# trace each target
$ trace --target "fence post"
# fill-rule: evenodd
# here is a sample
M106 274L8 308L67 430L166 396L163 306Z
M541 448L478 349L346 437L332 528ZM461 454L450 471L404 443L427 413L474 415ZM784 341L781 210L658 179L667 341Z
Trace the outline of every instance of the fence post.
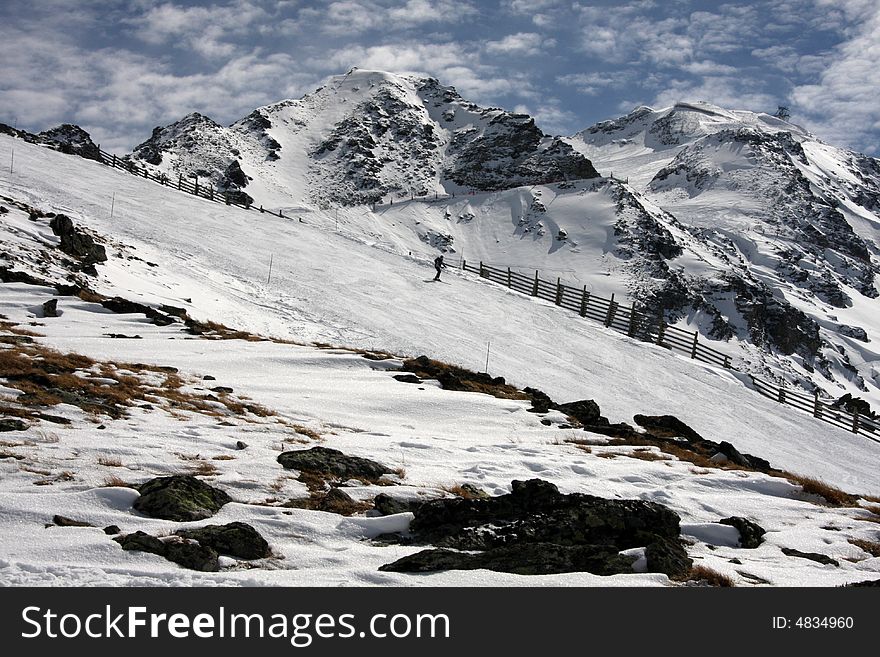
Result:
M636 307L634 303L630 310L630 314L628 332L628 337L633 337L635 332L635 321Z
M731 363L730 358L727 354L726 356L725 354L724 359L723 367L727 369L731 369Z
M555 300L556 305L561 305L562 295L561 277L557 277L557 283L556 302Z
M467 270L466 264L466 260L463 258L462 257L461 265L461 269L465 271Z
M144 176L145 178L149 178L149 175L148 170L146 166L144 166Z
M194 195L198 196L199 194L199 189L198 178L195 179Z
M538 295L538 286L539 282L538 275L538 270L536 270L535 274L535 278L533 286L532 295L533 296L537 297Z
M819 400L819 394L817 389L814 393L814 412L813 410L814 417L821 419L822 414L821 410L821 406Z
M511 276L511 271L509 266L507 269L507 284L510 289L512 287Z
M614 293L612 293L608 311L605 323L606 327L610 327L612 323L616 310L616 304L614 300Z
M178 190L182 190L182 174L180 174L179 177L178 186Z
M658 331L657 344L662 346L665 332L665 320L664 322L662 311L659 316Z
M784 404L785 402L785 391L781 383L779 386L777 400L780 403Z
M481 277L485 277L484 274L484 268L483 263L484 262L480 261L479 270L479 276Z
M115 169L117 166L117 159L115 153L112 157L112 165Z
M587 290L586 284L584 285L583 290L580 311L580 315L584 318L586 315L586 310L589 300L590 293Z
M694 331L694 338L691 351L691 358L694 359L696 358L697 349L698 341L698 335L699 335L698 331Z
M213 201L214 199L214 195L213 188L209 188L209 200Z
M859 411L856 406L853 411L853 420L852 433L858 433L859 429Z

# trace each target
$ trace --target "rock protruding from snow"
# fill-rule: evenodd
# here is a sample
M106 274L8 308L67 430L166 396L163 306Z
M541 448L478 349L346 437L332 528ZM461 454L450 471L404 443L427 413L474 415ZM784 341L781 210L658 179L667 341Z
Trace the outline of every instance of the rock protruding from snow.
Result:
M209 518L232 500L226 492L212 486L193 476L187 475L176 475L152 479L139 486L140 497L135 500L133 508L151 517L179 521L193 521Z
M444 550L430 550L381 567L385 570L408 572L456 568L468 569L483 568L523 574L582 571L605 575L632 571L633 557L618 557L621 550L654 545L654 560L648 555L648 571L681 577L692 565L679 541L679 515L659 504L637 500L611 500L583 494L564 495L550 482L535 479L527 481L513 481L511 493L497 497L470 499L458 498L429 501L417 507L410 525L411 538L404 542L479 552L476 556Z
M373 481L380 479L383 475L393 473L392 469L370 459L349 456L338 450L318 446L309 449L284 452L277 457L277 461L286 469L291 469L333 476L341 480L358 479Z

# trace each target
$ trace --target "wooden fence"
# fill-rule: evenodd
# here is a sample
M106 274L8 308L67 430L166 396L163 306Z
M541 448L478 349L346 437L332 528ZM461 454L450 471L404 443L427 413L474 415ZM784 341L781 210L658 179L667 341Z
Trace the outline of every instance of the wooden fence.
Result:
M494 267L482 262L475 266L462 259L460 265L463 270L476 273L481 277L527 295L548 301L632 338L656 344L667 349L682 352L692 359L728 369L736 370L730 356L699 341L699 332L686 330L667 324L661 316L651 314L633 307L622 305L612 295L610 299L593 294L584 287L578 288L563 284L558 277L555 282L542 279L538 270L532 278L508 268ZM781 403L809 413L819 420L861 435L880 443L880 423L877 419L835 407L831 398L820 398L818 392L812 396L778 384L769 382L748 374L757 393Z
M211 201L250 210L256 210L284 218L282 211L273 212L233 192L215 190L213 186L209 184L200 183L197 177L191 180L180 175L175 178L162 173L153 173L145 166L140 166L130 159L122 158L99 149L100 157L99 162L111 167L121 169L133 175L154 181L164 186L197 196Z

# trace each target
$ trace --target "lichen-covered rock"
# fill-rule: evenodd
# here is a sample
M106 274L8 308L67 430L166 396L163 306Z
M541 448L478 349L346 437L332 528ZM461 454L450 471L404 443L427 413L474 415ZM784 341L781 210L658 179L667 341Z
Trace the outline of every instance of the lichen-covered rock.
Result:
M211 517L224 505L232 501L227 493L204 482L190 475L176 475L152 479L138 487L140 494L133 505L136 510L151 517L179 521L194 521Z
M349 456L338 450L317 446L309 449L285 452L277 456L277 460L284 468L329 475L344 480L353 478L374 481L386 474L393 473L392 469L377 462L365 458Z
M257 559L267 557L271 554L268 543L259 532L250 525L242 522L234 522L223 525L209 525L194 529L182 529L177 531L176 535L197 541L201 545L209 547L220 553L243 559Z

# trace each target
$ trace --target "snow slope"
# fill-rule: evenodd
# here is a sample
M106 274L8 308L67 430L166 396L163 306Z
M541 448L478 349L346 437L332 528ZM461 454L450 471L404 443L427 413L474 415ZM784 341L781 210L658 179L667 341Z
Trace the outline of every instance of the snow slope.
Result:
M630 421L634 413L674 414L710 440L727 440L788 470L819 477L852 491L880 493L876 464L880 446L783 408L745 388L733 373L708 368L572 318L567 312L449 269L437 285L425 260L376 247L361 235L336 233L334 212L303 213L301 222L211 204L100 165L0 136L0 155L15 145L16 172L0 176L0 194L69 216L114 243L92 286L104 294L183 307L194 317L274 336L428 356L482 370L489 350L489 371L517 385L539 387L560 401L593 397L611 421ZM112 315L76 298L59 297L59 318L34 319L53 291L27 284L4 284L1 312L18 324L37 321L42 343L98 358L172 366L197 382L205 374L279 413L282 418L323 432L325 444L404 468L401 491L434 497L453 484L473 483L496 495L508 489L510 480L541 476L565 490L660 501L682 514L684 533L693 537L690 555L746 584L829 585L874 578L880 565L847 540L874 538L874 525L858 520L864 511L818 507L794 485L762 474L698 469L683 462L597 457L601 445L590 454L560 441L576 432L542 424L524 403L395 382L383 366L346 352L277 343L191 339L174 326L157 328L137 316ZM409 520L405 517L344 519L328 513L251 505L274 495L270 485L285 473L273 462L280 446L308 440L283 424L231 418L232 428L214 418L136 411L100 430L70 407L71 427L44 426L4 437L31 441L16 448L44 472L71 471L73 479L33 488L42 476L4 458L0 502L0 581L11 584L339 584L636 585L668 583L664 576L638 574L605 578L582 574L529 578L485 572L449 572L421 578L375 571L413 548L378 546L362 540ZM53 512L132 530L163 531L170 523L144 518L129 509L133 492L99 486L112 473L137 481L190 467L176 452L216 462L216 483L229 489L235 500L212 521L246 519L266 535L278 555L270 567L249 570L237 565L218 574L193 574L149 555L124 553L97 528L41 528ZM43 219L33 223L18 210L2 217L4 250L17 266L40 270L38 251L58 243ZM767 543L754 552L706 545L724 533L716 520L729 515L751 516L769 530ZM781 556L780 546L829 554L842 561L840 569ZM281 478L282 495L302 494L302 484ZM96 464L100 456L117 456L123 469ZM350 494L366 499L377 493L374 487L355 487ZM244 455L229 452L238 438L250 444ZM111 339L106 333L141 335L139 340ZM238 458L213 461L215 454Z

